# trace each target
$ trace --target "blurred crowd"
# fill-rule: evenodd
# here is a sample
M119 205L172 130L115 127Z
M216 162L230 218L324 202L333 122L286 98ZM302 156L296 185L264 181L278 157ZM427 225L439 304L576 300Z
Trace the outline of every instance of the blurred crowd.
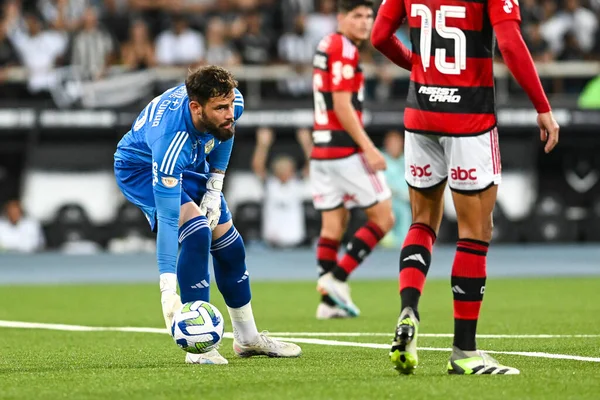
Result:
M247 65L292 64L300 71L311 62L313 52L318 40L336 29L335 0L4 0L0 25L0 72L7 66L21 65L27 68L29 75L29 93L43 93L52 82L49 71L58 66L75 66L83 79L96 80L105 76L112 67L119 66L129 70L141 70L156 66L188 66L206 63L227 66L239 64ZM527 43L537 61L600 59L600 32L598 28L600 0L523 0L521 4L522 28ZM310 80L293 77L280 84L280 90L293 95L307 95L311 89ZM363 62L384 66L387 62L367 44L363 46ZM405 26L396 33L404 43L410 46L407 30ZM378 79L384 82L391 80L382 67Z

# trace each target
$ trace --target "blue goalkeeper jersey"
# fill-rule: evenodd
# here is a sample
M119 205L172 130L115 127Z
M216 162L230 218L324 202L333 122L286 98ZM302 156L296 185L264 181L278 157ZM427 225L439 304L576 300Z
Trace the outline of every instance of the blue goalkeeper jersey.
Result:
M115 159L133 167L152 168L152 186L157 214L158 225L157 250L157 259L159 266L172 266L176 264L178 248L178 224L180 209L182 172L189 170L202 173L207 173L210 168L226 171L229 161L234 139L222 142L207 132L199 132L193 124L189 107L189 100L185 85L180 85L168 90L151 101L144 109L133 124L131 129L118 143ZM244 100L240 91L235 88L234 111L235 122L241 117L244 109Z

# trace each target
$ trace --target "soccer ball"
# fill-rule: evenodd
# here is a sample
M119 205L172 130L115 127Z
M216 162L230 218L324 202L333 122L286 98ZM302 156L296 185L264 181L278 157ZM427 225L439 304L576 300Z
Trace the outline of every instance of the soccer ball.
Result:
M208 352L216 348L222 339L224 331L224 321L221 313L215 306L207 302L201 301L195 301L183 304L181 310L174 316L171 331L171 335L178 346L187 352L196 354Z

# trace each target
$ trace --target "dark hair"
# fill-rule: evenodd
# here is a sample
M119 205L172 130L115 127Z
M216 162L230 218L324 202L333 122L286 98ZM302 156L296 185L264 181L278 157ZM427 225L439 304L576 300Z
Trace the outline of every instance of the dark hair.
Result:
M228 96L234 88L238 88L238 83L230 72L223 68L218 66L211 65L202 67L194 71L190 72L185 82L188 95L190 99L198 102L204 106L211 98Z
M361 6L365 6L370 8L374 8L374 0L338 0L338 12L345 13L352 11L356 8Z

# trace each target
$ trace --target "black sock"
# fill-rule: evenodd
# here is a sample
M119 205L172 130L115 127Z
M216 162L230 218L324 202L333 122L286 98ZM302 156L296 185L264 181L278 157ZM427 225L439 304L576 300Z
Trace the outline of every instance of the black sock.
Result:
M337 264L337 253L340 245L339 241L322 237L320 237L317 246L317 260L319 268L319 277L333 270ZM336 306L335 302L327 295L321 295L321 302L331 306Z

